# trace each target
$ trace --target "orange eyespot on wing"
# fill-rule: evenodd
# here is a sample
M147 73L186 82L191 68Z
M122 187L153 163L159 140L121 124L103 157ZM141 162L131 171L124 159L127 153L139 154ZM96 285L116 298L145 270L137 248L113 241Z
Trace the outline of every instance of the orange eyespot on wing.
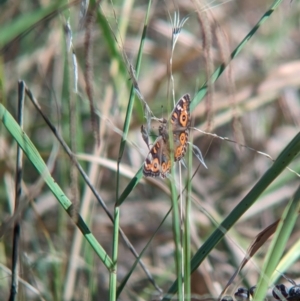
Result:
M183 128L188 128L190 124L190 102L191 104L190 98L188 94L187 94L182 97L179 100L175 106L175 107L171 115L170 121L173 125L173 129L176 130Z
M156 141L153 146L148 155L148 156L145 161L144 164L143 172L144 176L156 177L160 176L163 178L165 178L169 172L171 167L171 163L170 159L169 150L165 140L161 135Z
M179 122L182 127L186 127L189 121L187 111L182 111L184 112L181 112L179 120Z
M146 176L156 177L160 175L159 163L158 158L153 159L152 161L147 158L145 161L143 170L143 174Z
M171 168L171 160L169 160L167 161L162 163L161 170L162 173L165 174L169 172Z
M182 157L183 151L183 146L181 145L177 147L174 152L174 157L175 161L179 161L183 156Z
M181 134L180 132L179 139L181 145L186 145L188 141L188 134L186 132L182 132Z

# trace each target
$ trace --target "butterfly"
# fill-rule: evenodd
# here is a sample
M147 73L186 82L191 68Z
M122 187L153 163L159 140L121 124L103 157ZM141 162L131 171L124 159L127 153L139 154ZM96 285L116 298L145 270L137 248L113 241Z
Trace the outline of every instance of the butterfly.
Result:
M174 161L177 162L183 158L187 150L189 130L190 124L191 124L190 107L191 100L189 94L184 94L179 100L175 106L168 120L162 118L159 128L159 136L154 143L153 147L151 148L147 157L144 162L143 173L145 177L159 177L166 178L171 168L171 150L169 132L169 128L171 129L174 153Z

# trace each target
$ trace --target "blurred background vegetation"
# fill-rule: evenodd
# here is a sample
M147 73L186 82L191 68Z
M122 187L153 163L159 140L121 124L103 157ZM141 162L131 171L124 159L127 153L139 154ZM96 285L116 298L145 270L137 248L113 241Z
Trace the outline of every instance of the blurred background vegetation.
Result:
M48 1L1 1L0 6L0 83L0 101L15 117L17 110L17 84L19 79L23 79L40 104L43 111L58 129L77 157L112 213L116 198L116 165L131 86L128 61L135 67L148 1L100 1L100 6L91 1L86 18L80 18L80 1L60 3ZM208 170L200 167L192 181L191 241L193 253L253 186L272 163L266 156L238 145L242 144L270 155L274 159L299 130L300 44L300 1L283 1L216 82L209 85L209 94L192 112L194 127L234 140L237 144L192 131L193 143L202 151ZM152 2L138 81L140 91L156 117L168 117L168 104L172 94L169 65L171 52L172 22L175 12L189 17L180 34L173 57L172 67L176 99L188 92L192 98L220 63L228 62L229 55L269 8L273 1L250 0L238 1L165 1ZM22 226L20 248L20 277L19 300L107 300L109 276L104 266L84 240L77 245L73 242L77 228L45 186L35 191L19 217ZM248 247L259 232L279 218L285 205L299 184L299 178L286 170L244 215L192 276L192 293L199 297L206 295L217 297L243 258ZM83 215L100 244L110 253L112 241L112 224L98 204L47 126L30 102L26 100L24 115L24 130L51 167L51 173L78 210L85 210ZM130 194L121 207L121 226L138 252L142 250L171 206L168 182L161 179L143 179ZM160 229L143 256L143 260L159 287L166 292L175 279L174 245L171 216ZM119 191L124 189L143 163L148 151L140 133L140 126L146 122L140 101L136 98L125 150L121 163ZM3 225L13 213L16 143L1 125L0 170L0 220ZM120 296L120 300L149 300L159 294L138 265ZM3 301L9 297L12 241L12 229L8 226L0 243L0 297ZM256 284L269 241L263 247L232 284L228 293L232 293L240 286L249 287ZM135 259L121 240L119 247L118 276L119 282L128 273ZM24 193L30 191L40 177L25 157L23 181ZM300 263L296 261L286 272L287 276L300 284ZM78 69L78 93L74 92L74 66L72 60L72 51L76 54ZM299 221L286 246L287 251L300 238ZM299 157L291 167L299 172ZM68 48L68 39L71 35L73 50ZM90 98L93 102L95 118L91 113ZM194 156L194 171L199 163ZM157 126L153 125L153 132L157 134ZM69 21L69 32L65 27Z

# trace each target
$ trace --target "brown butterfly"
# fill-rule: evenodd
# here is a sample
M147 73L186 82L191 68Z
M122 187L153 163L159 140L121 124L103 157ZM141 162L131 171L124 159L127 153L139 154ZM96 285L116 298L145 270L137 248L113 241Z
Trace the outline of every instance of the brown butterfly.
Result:
M174 161L180 161L184 156L187 149L189 129L191 121L190 110L190 98L189 94L185 94L179 99L172 112L169 120L162 119L159 129L159 137L158 137L145 160L144 165L143 172L146 177L156 177L160 176L165 179L171 168L171 160L170 156L171 152L168 127L171 126L174 151Z

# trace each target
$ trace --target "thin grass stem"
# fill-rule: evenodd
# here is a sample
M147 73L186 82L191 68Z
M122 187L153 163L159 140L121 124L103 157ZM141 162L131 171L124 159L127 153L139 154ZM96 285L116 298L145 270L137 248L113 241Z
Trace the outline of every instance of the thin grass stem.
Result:
M12 260L12 272L11 277L12 278L11 285L9 301L15 301L18 293L18 284L19 262L19 254L20 232L21 230L20 219L16 219L13 230L13 237ZM17 148L16 169L15 196L15 211L17 211L20 204L20 199L22 195L22 184L23 162L23 153L21 148L18 144ZM24 82L20 81L18 83L18 112L17 121L21 129L23 129L24 101L25 103L25 87Z

